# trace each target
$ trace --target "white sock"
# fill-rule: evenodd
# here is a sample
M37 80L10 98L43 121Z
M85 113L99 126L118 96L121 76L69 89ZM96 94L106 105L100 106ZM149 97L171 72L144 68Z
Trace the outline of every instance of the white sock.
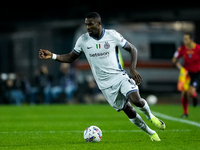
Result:
M153 116L149 107L148 102L147 104L146 100L142 99L145 103L145 104L142 108L138 107L146 116L146 117L149 121Z
M150 129L142 119L139 114L136 114L136 117L132 119L128 119L139 128L149 135L153 135L151 134L156 133L154 130Z

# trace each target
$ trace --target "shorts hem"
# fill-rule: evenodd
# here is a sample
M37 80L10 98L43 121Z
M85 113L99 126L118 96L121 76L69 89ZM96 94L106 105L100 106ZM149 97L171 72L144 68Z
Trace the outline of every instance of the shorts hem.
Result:
M122 109L119 109L116 111L119 112L122 110L124 110L124 109L129 101L129 99L127 99Z
M131 91L127 92L126 96L127 98L130 93L138 91L138 89L133 89L135 90L129 90Z

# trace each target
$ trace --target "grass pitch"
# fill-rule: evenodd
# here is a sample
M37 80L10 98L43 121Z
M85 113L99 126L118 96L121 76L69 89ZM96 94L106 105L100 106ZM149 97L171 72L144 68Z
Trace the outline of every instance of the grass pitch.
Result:
M200 127L190 124L178 121L174 121L169 119L161 118L166 124L166 131L161 131L157 129L148 121L144 115L140 113L141 116L148 125L151 128L157 131L161 139L161 142L152 142L148 136L131 123L123 112L118 113L107 104L103 105L52 105L46 106L42 105L30 106L0 106L0 149L7 150L7 149L18 150L40 149L49 150L69 150L73 149L82 150L90 149L99 150L113 149L126 150L132 149L147 150L155 149L156 150L169 150L174 149L179 150L192 150L199 149L200 141ZM86 143L83 137L83 133L86 127L91 125L96 125L102 130L103 134L102 140L98 143ZM151 107L152 111L164 114L172 117L179 118L182 112L182 109L180 105L158 105ZM184 120L193 121L200 125L200 107L194 108L190 106L189 118ZM141 112L138 109L137 112Z

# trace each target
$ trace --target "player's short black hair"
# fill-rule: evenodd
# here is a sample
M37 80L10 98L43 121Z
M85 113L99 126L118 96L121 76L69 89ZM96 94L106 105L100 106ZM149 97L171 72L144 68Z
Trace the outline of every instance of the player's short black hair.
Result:
M101 21L101 19L100 15L96 12L92 12L90 13L85 17L87 18L100 19Z
M184 35L189 35L190 39L194 40L194 35L192 33L186 32L185 31Z

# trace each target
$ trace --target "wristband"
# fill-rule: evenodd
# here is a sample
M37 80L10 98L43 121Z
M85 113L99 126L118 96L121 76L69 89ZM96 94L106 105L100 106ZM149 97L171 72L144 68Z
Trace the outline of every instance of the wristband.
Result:
M53 60L56 60L57 56L56 54L52 53L53 54L52 57Z

